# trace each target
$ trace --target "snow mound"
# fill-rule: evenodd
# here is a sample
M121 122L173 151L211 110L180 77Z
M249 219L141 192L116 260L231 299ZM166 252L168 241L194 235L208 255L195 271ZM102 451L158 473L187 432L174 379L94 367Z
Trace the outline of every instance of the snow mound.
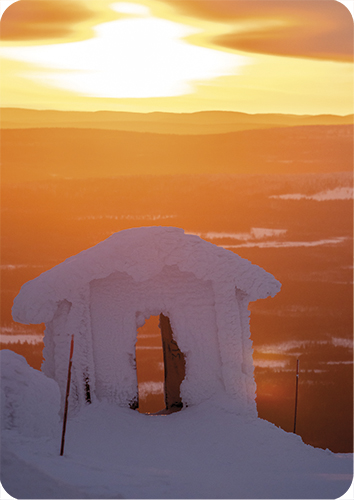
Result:
M50 436L57 427L59 420L60 396L58 384L53 380L48 378L41 372L30 367L24 357L17 354L9 350L0 350L1 379L1 430L15 430L20 434L33 437L37 437L45 435Z
M64 457L59 456L59 438L44 443L37 439L15 439L9 432L3 453L6 467L2 472L2 479L9 492L20 498L28 498L28 491L36 495L31 498L44 498L53 486L57 486L62 494L61 498L76 498L80 491L83 498L186 498L191 499L284 498L337 498L349 488L353 475L352 455L337 455L327 450L317 449L304 444L299 436L286 432L259 418L249 419L235 414L225 400L216 404L205 403L170 415L147 416L106 402L89 405L68 420Z
M84 490L69 485L64 481L60 480L45 472L41 468L23 460L11 451L7 445L2 445L1 470L2 485L11 497L25 499L83 499L90 498Z
M59 391L56 383L28 366L23 357L4 349L1 353L2 385L2 417L1 478L2 484L9 494L17 498L96 498L172 498L254 498L337 498L348 489L353 477L353 462L351 454L337 454L305 445L299 436L284 431L261 419L238 414L232 402L224 395L169 415L147 415L104 401L85 406L75 414L69 411L66 434L64 456L59 455L62 423L58 419Z

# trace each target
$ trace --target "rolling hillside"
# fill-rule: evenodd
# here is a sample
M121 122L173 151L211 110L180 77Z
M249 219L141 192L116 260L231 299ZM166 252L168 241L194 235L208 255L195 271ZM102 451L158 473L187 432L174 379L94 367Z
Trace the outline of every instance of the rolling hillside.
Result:
M192 113L164 113L160 112L144 113L113 112L109 111L85 112L24 109L17 108L2 108L1 113L1 129L26 128L88 128L140 132L145 132L165 134L193 135L223 133L235 132L245 130L279 127L314 125L340 125L353 124L353 115L342 116L330 115L316 115L251 114L237 112L217 111L208 111Z
M56 177L62 178L113 177L121 175L222 173L235 174L283 174L352 171L353 145L353 129L351 125L325 125L320 126L303 126L244 131L225 134L201 135L174 135L71 128L5 129L1 135L2 142L1 155L3 182L44 180Z

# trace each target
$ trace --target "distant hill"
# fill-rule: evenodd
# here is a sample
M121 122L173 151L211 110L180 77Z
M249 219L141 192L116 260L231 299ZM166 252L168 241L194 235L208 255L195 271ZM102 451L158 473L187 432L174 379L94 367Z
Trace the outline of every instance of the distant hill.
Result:
M2 145L1 150L2 174L2 182L14 182L60 178L99 178L116 177L121 175L238 173L247 174L288 174L353 171L353 127L349 125L305 126L242 131L224 134L204 135L174 135L105 130L66 128L6 129L1 132Z
M24 128L86 128L139 132L148 132L164 134L209 134L235 132L245 130L265 129L282 126L327 125L344 125L353 123L353 115L342 116L330 115L302 115L262 114L249 114L237 112L219 111L207 111L192 113L164 113L160 112L144 113L115 112L111 111L85 112L22 109L18 108L2 108L0 116L1 128L5 129Z

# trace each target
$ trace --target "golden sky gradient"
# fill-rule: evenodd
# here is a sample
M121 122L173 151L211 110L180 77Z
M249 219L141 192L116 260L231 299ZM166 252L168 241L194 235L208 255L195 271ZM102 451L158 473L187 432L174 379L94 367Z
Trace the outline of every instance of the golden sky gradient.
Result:
M190 112L209 109L241 111L250 113L349 114L353 112L353 19L348 9L336 0L55 0L0 0L3 9L7 6L0 23L1 54L1 106L67 110L113 110L143 112L153 111Z

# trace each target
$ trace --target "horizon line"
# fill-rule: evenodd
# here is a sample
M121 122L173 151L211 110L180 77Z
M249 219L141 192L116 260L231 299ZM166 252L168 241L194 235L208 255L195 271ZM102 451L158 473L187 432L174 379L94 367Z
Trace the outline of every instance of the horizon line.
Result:
M173 111L137 111L115 110L108 109L90 110L59 109L51 108L44 108L46 109L29 107L3 106L0 105L0 110L32 111L39 112L71 113L83 113L87 114L102 113L119 114L117 113L126 114L139 114L144 115L159 114L182 115L205 114L210 113L235 114L251 116L267 116L272 115L283 116L306 117L319 117L332 116L345 118L346 117L354 117L354 113L339 114L331 113L321 113L317 114L305 113L293 113L271 112L257 112L253 113L241 111L229 110L214 109L191 111L183 111L179 112ZM0 120L1 122L1 115Z

